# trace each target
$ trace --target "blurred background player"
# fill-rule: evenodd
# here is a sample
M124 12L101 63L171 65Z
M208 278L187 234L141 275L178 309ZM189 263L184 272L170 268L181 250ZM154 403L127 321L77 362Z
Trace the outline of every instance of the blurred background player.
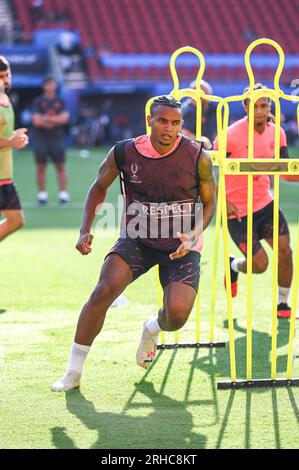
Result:
M202 150L202 144L181 136L182 117L181 103L169 95L162 95L153 101L147 121L151 129L151 135L142 135L137 138L120 141L110 150L99 170L98 176L89 191L85 204L79 239L76 247L82 255L87 255L91 252L92 236L90 232L97 206L103 202L108 189L117 176L121 178L126 204L123 230L120 237L105 259L97 285L81 312L78 322L69 365L66 375L52 385L52 391L66 391L79 386L84 362L94 340L102 329L107 310L114 300L127 286L154 266L159 264L159 274L164 293L163 307L159 311L157 317L149 319L144 323L143 332L136 356L138 365L146 369L155 359L157 342L160 331L176 331L184 325L188 318L193 306L198 286L200 266L200 234L209 224L215 211L215 180L212 163L207 153ZM177 233L174 228L180 220L181 205L184 204L184 223L189 213L190 227L188 233ZM151 224L159 220L159 214L166 231L151 231ZM199 197L202 203L202 223L197 224L194 218L198 207ZM142 235L135 231L136 223L139 227L146 227ZM136 202L140 216L134 225L136 218ZM180 171L182 163L186 171ZM132 213L133 203L135 208Z
M217 131L216 116L216 111L217 105L213 102L201 99L202 107L202 134L201 141L203 141L205 149L212 149L212 143L216 136ZM196 101L189 97L184 103L182 108L184 121L182 132L182 134L193 140L196 139ZM208 95L212 95L213 91L212 86L207 82L201 79L200 86L203 92ZM196 81L190 82L189 88L195 89Z
M70 202L70 197L67 188L67 176L65 164L66 158L64 139L64 129L69 121L69 113L66 109L65 103L61 98L57 96L57 81L50 76L45 78L43 86L43 95L36 98L33 103L33 109L32 120L34 131L34 136L33 145L37 169L37 178L38 194L37 199L40 204L46 204L48 200L48 194L46 190L46 170L49 157L54 164L56 169L59 189L59 201L61 204Z
M247 175L225 176L227 203L228 225L229 232L235 244L245 256L241 258L230 256L232 291L233 298L237 295L237 282L239 272L247 273L247 262L246 258L247 248ZM260 242L263 238L273 248L273 198L270 188L270 180L268 175L253 175L253 212L252 273L263 273L268 267L268 257ZM290 245L290 237L288 225L283 213L279 210L278 274L279 295L277 310L277 316L281 318L290 318L291 309L288 305L288 299L292 278L293 270L292 251ZM275 134L275 126L271 112L271 100L267 98L260 98L254 104L254 158L274 158ZM248 125L249 99L246 99L243 104L246 116L228 127L227 140L227 158L248 158ZM288 158L288 153L286 135L281 127L280 132L280 158ZM291 181L298 181L298 177L286 175L281 178ZM267 88L258 82L253 89L257 90ZM218 149L217 138L214 143L214 148ZM246 87L244 93L248 91Z
M11 72L9 63L5 57L0 56L0 212L3 219L0 223L0 241L15 231L21 228L24 224L24 218L19 197L13 179L13 149L21 149L28 144L27 128L14 129L14 112L9 98L7 94L10 90L11 86Z

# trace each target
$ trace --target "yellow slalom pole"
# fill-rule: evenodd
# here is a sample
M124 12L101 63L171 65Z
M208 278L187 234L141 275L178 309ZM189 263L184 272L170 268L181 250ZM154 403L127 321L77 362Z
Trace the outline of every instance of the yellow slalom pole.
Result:
M268 91L275 98L276 108L275 143L275 159L279 159L280 143L280 105L278 97L282 93L279 85L279 81L284 65L285 58L284 53L280 45L271 39L263 38L252 42L248 47L245 54L245 64L249 80L249 96L255 95L255 99L250 99L249 112L249 131L248 154L248 159L253 161L254 155L254 144L253 140L254 132L254 103L260 97L266 96L263 89L253 94L255 80L250 61L250 57L252 52L255 47L261 44L267 44L273 46L279 54L279 62L274 79L274 88L275 92ZM272 322L271 376L272 380L276 378L277 338L277 312L278 250L278 221L279 199L279 175L274 175L274 205L273 209L274 213L273 230L273 257ZM253 186L253 175L248 175L248 187L247 236L247 380L252 380L252 227L252 208Z
M221 126L218 140L219 156L219 186L218 190L220 191L223 235L224 260L225 264L226 290L229 337L229 346L230 364L231 378L232 382L236 382L236 366L235 343L234 335L233 314L232 305L231 282L230 272L229 253L228 227L227 218L226 192L225 187L225 178L223 165L223 161L226 157L227 139L227 133L229 114L229 107L227 102L224 99L217 107L217 119L220 123L222 119L222 109L224 109L223 122L223 127Z
M252 253L253 245L252 247L253 229L253 174L248 174L247 207L247 325L246 348L246 376L248 381L252 380ZM253 161L254 157L254 108L255 100L250 98L249 111L248 157L248 161Z
M196 325L195 336L195 342L198 343L200 342L200 303L200 293L198 288L198 290L196 300L196 314L195 321Z
M174 333L174 344L179 344L179 342L180 330L176 330Z
M278 212L279 210L278 202L279 200L279 180L278 182L279 175L274 175L274 195L273 218L273 273L272 280L273 284L272 287L272 330L271 353L271 379L274 380L276 379L277 369L277 309L278 287L278 232L279 224L278 226L279 216Z
M293 345L295 333L296 309L298 295L299 279L299 221L297 224L297 234L296 247L294 259L295 263L294 268L294 273L292 285L292 292L291 313L288 348L287 368L287 372L286 376L288 380L292 378L292 363Z
M274 47L278 53L279 57L279 62L274 78L274 89L281 93L282 93L280 89L279 82L282 71L284 67L285 57L283 50L279 44L275 41L271 39L266 38L262 38L254 41L249 45L245 53L245 65L249 80L249 91L253 90L255 84L255 80L250 61L250 57L253 50L257 46L262 44L266 44Z
M216 219L215 224L215 233L213 255L212 275L211 284L211 298L210 321L210 342L212 343L214 342L215 320L216 295L217 275L218 258L219 250L220 235L221 217L221 206L222 198L221 179L219 179L217 199Z
M199 70L197 74L196 80L196 84L195 89L198 90L200 89L200 82L202 78L204 72L205 66L205 60L203 54L197 49L193 47L189 46L185 46L177 49L172 55L170 61L170 70L173 81L173 91L170 93L173 94L177 91L179 91L179 81L177 72L175 64L177 59L181 54L186 53L190 53L194 55L198 58L199 62Z
M299 220L297 226L297 236L295 253L294 260L294 272L292 284L292 291L291 314L289 336L288 352L287 365L287 372L286 376L288 380L292 378L292 369L293 363L292 359L294 338L295 336L295 330L296 310L298 294L299 280ZM299 103L297 109L297 125L299 125Z
M236 366L235 345L234 334L233 315L232 306L231 283L230 273L229 252L228 229L227 218L226 201L225 184L224 175L220 175L221 197L222 222L223 230L223 238L224 254L225 264L226 286L227 308L228 317L229 339L230 366L231 372L231 378L232 382L236 382Z
M159 275L159 269L157 265L156 272L156 282L158 291L158 303L159 309L163 307L163 290L160 282ZM162 330L160 334L160 344L165 344L165 331Z
M278 288L278 263L279 223L279 174L274 174L274 194L273 217L273 275L272 280L273 284L272 289L272 333L271 356L271 379L276 380L277 370L277 310ZM280 153L280 131L281 113L279 100L276 97L275 102L276 115L275 132L275 160L279 159Z

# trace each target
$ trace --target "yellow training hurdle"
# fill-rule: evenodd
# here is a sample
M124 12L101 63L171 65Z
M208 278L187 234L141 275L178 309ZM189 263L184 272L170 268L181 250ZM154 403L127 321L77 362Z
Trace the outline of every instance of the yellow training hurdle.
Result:
M295 101L299 102L299 98L284 94L279 87L279 80L284 64L284 54L282 48L275 41L268 39L260 39L253 42L247 49L245 56L245 64L249 79L249 91L243 95L224 98L219 104L217 111L219 119L223 115L223 123L220 130L219 139L219 170L220 178L224 252L227 287L227 304L229 335L230 357L231 380L218 383L218 389L231 388L295 385L299 385L299 379L292 378L292 350L295 331L295 313L298 289L299 269L299 226L298 224L297 244L295 258L295 269L293 281L292 310L290 323L288 357L286 378L277 378L277 324L278 268L278 222L279 200L279 176L286 174L299 174L299 161L295 159L279 159L280 143L280 128L281 116L280 99ZM259 379L254 379L252 372L252 242L253 220L252 208L253 186L253 176L257 174L274 175L273 255L272 320L271 369L271 378ZM246 349L246 379L237 379L234 331L233 320L229 255L225 181L225 175L241 175L248 175L247 240L247 326ZM274 159L254 159L254 104L260 97L268 97L275 102L276 108L275 135L275 148ZM226 158L227 144L227 132L229 116L229 102L240 101L250 97L249 115L248 158L242 159ZM250 61L250 56L253 49L259 44L267 44L273 46L279 54L279 62L274 79L274 89L254 90L254 78ZM297 117L299 117L299 104L297 110Z
M280 89L279 82L284 65L284 53L280 45L271 39L264 38L252 42L247 49L245 55L245 65L249 80L249 90L245 94L222 98L212 95L205 95L199 86L202 78L205 66L205 61L201 52L191 47L183 47L174 52L170 61L170 68L173 81L173 90L169 93L179 100L186 97L192 97L196 102L196 138L200 141L201 133L201 117L202 113L201 98L217 102L217 121L218 145L219 151L209 151L210 155L215 166L219 165L219 179L217 203L211 289L210 332L209 342L200 343L200 311L199 294L196 301L196 320L195 343L179 344L179 332L174 333L174 344L166 344L164 331L161 335L161 343L157 348L166 349L184 347L218 347L226 344L214 342L216 283L216 278L221 221L222 222L224 259L227 289L226 295L229 337L229 351L231 376L229 381L220 381L217 385L218 389L253 387L282 386L299 385L299 378L292 378L292 357L295 332L295 313L298 295L299 281L299 222L297 230L297 237L294 261L294 272L292 284L292 295L286 378L277 378L277 330L278 260L278 221L279 199L279 176L288 174L299 175L299 159L280 159L280 130L281 114L280 99L297 102L297 121L299 125L299 96L287 95ZM252 366L252 243L253 221L252 213L253 205L253 176L259 174L274 175L273 255L272 316L271 361L271 378L253 379ZM237 379L233 313L230 272L225 180L225 175L242 175L248 176L248 203L247 212L248 216L247 231L247 288L246 303L247 317L246 340L246 379ZM254 159L254 104L260 97L267 97L274 101L276 107L274 159ZM250 97L249 113L248 158L241 159L226 158L227 142L227 131L229 119L229 103L242 101ZM250 57L254 48L261 44L268 44L275 48L279 56L279 62L274 79L274 89L254 90L255 81L250 61ZM196 80L196 86L194 90L189 88L179 89L179 81L175 65L176 60L179 55L187 52L192 53L199 58L200 65ZM157 270L158 301L159 305L163 304L163 292L159 282ZM145 109L146 117L149 113L150 106L155 97L148 101Z
M173 81L173 88L170 94L180 101L182 98L191 97L196 103L196 139L200 141L201 135L202 111L201 98L219 103L222 101L222 98L214 95L207 95L200 89L200 83L204 73L205 65L205 60L203 54L193 47L186 46L178 49L172 55L170 61L170 70ZM225 347L225 342L215 342L215 310L216 288L216 274L218 258L218 251L220 235L221 216L220 207L220 193L218 193L218 197L216 215L216 224L213 257L213 270L211 282L211 302L209 339L205 342L201 342L200 319L200 288L199 288L195 304L196 311L195 324L195 341L192 343L179 343L179 331L174 332L174 343L166 344L165 339L165 334L163 331L160 336L161 341L157 349L167 349L191 347ZM195 89L188 88L180 89L179 84L179 80L176 68L176 60L182 53L190 53L196 56L199 61L199 69L195 80L196 84ZM157 277L158 297L158 302L159 306L163 306L163 292L159 281L158 268L156 272ZM152 97L147 103L145 109L145 119L150 113L150 106L156 97ZM218 164L217 152L210 152L214 166ZM218 133L222 124L221 120L217 119L217 127ZM148 134L150 129L146 121L146 128Z

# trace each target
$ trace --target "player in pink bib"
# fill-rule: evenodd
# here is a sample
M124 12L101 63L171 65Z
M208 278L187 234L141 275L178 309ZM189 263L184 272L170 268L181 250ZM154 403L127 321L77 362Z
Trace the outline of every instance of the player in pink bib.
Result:
M247 198L248 184L247 175L239 175L235 176L227 175L225 179L227 200L228 228L234 242L246 257L239 258L230 255L232 290L232 297L237 296L237 282L239 272L247 273ZM266 175L253 175L253 208L252 273L263 273L268 267L268 257L259 240L263 239L273 248L273 199L270 189L270 178ZM279 210L278 280L279 292L277 311L277 316L281 318L290 318L291 310L287 303L292 279L293 269L292 253L288 225L283 213ZM269 98L259 98L254 105L254 158L274 158L275 138L275 127L271 113L271 102ZM248 124L249 101L247 98L243 104L246 116L233 124L228 128L227 139L227 158L248 158ZM280 128L280 158L288 158L287 142L284 130ZM298 181L298 177L282 177L290 181ZM262 89L267 87L257 83L253 89ZM218 148L217 138L214 143L214 149Z

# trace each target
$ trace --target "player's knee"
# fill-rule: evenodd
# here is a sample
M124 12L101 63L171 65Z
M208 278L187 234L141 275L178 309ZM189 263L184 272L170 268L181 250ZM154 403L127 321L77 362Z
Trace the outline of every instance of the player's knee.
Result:
M20 229L24 227L25 225L25 218L23 213L21 213L17 223L17 229Z
M24 214L21 212L17 213L7 219L10 229L12 232L20 229L25 225L25 221Z
M112 303L114 296L114 291L109 282L103 281L98 284L95 288L90 297L89 302L94 305L104 304L108 304Z
M264 273L267 269L269 262L267 257L263 257L262 259L256 260L254 261L253 266L253 272L256 273Z
M65 167L64 163L56 163L55 165L57 170L59 173L63 173L65 171Z
M180 302L175 302L177 303L168 305L166 313L167 322L169 327L171 331L174 331L179 329L183 327L187 320L191 310L187 306Z
M279 248L279 259L286 260L291 260L292 256L292 250L289 244L285 246Z

